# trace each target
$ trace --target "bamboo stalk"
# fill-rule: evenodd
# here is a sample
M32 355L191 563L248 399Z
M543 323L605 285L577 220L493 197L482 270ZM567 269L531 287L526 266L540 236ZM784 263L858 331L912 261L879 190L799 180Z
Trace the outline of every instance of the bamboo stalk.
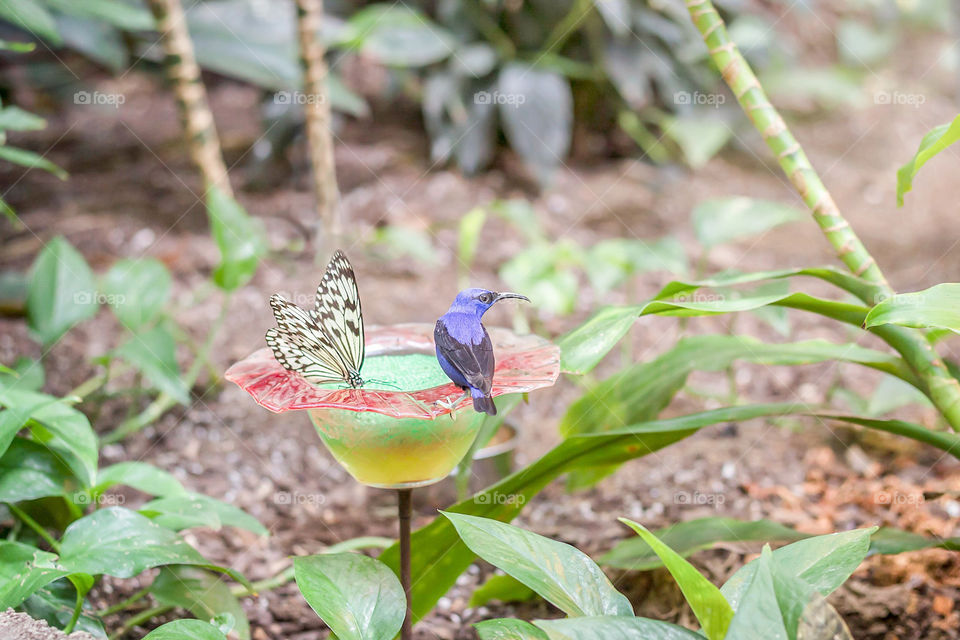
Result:
M165 64L179 108L186 135L189 154L202 175L206 190L215 185L232 199L233 195L227 174L227 169L222 157L220 143L190 38L185 14L180 0L147 0L157 24L165 56Z
M839 210L832 197L779 113L769 100L754 73L728 34L724 23L710 0L685 0L691 19L703 38L711 58L743 109L776 157L783 171L811 211L815 220L841 260L852 273L877 286L874 295L890 296L894 293L876 262ZM922 382L925 392L954 430L960 431L960 384L948 371L943 361L922 333L894 326L881 326L871 330L899 353ZM871 307L881 300L863 299Z
M318 35L323 19L323 9L322 0L296 0L297 10L297 26L304 77L303 89L307 98L303 103L314 189L319 215L319 220L325 235L324 241L325 245L334 245L341 232L338 207L339 195L336 177L331 130L331 110L327 88L328 70L324 59L325 48Z

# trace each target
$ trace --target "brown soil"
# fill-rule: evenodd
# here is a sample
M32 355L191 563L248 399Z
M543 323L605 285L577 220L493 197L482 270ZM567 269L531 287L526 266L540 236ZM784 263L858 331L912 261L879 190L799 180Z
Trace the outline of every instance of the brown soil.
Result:
M960 503L952 496L900 505L878 504L877 493L896 491L908 496L960 488L960 463L927 448L834 425L799 420L783 426L753 423L707 429L670 448L629 464L592 490L570 495L556 482L530 503L515 523L598 555L629 534L615 519L625 515L652 527L718 513L748 519L765 517L814 533L883 524L943 537L960 535ZM182 150L173 100L149 79L132 73L114 87L128 97L120 110L73 106L51 116L48 130L16 138L71 171L66 183L35 171L24 175L0 168L0 176L29 231L5 234L1 245L5 267L26 268L43 242L60 233L77 245L98 272L120 257L151 255L164 261L175 275L174 318L194 336L203 336L220 305L218 294L197 296L219 256L206 231L199 185ZM272 533L266 540L237 530L188 532L186 537L212 560L230 565L256 580L278 573L291 557L360 535L394 535L393 495L357 485L326 453L305 416L269 414L233 385L201 387L192 406L171 411L145 431L103 450L102 464L141 459L173 472L191 489L232 502L256 516ZM494 198L531 196L513 157L477 180L429 164L426 143L409 112L370 123L347 122L338 134L336 157L350 237L344 244L359 275L367 323L431 321L443 312L457 289L454 253L459 215ZM906 85L928 97L922 107L868 104L812 118L788 113L800 141L846 215L899 291L959 279L954 154L925 166L903 210L895 208L895 172L928 129L955 116L948 75L934 65L940 42L928 41L870 80L873 91ZM588 245L608 237L680 237L693 260L700 254L688 223L691 206L707 197L738 194L797 202L755 137L744 134L743 143L695 173L675 168L657 169L636 160L576 161L559 171L552 189L534 200L550 233ZM832 600L859 640L959 639L960 562L955 554L938 550L869 559ZM216 341L214 360L219 371L263 345L263 332L274 322L265 300L275 291L310 293L318 281L327 252L276 253L231 301L228 322ZM825 364L803 367L738 366L735 384L741 397L752 402L796 400L822 403L836 386L868 395L880 378L849 365ZM798 223L710 254L707 268L751 270L834 262L831 251L813 223ZM417 639L474 638L468 623L499 616L544 617L558 615L543 603L467 608L467 599L490 569L480 565L471 568L417 629ZM274 190L239 192L243 204L266 223L273 248L292 246L311 219L312 198L297 148L293 172ZM107 312L69 333L47 356L47 391L63 394L92 374L90 358L113 347L119 331ZM255 179L244 160L259 132L256 91L221 80L213 85L212 100L237 187ZM322 625L292 584L244 601L257 640L323 638ZM559 441L557 422L588 382L568 377L512 414L521 431L515 464L527 464ZM639 614L693 625L693 617L667 573L611 573ZM384 222L428 232L438 255L435 265L403 256L386 261L370 238ZM524 245L511 228L491 219L469 279L476 285L497 286L496 268ZM669 347L681 334L675 318L644 318L631 333L631 360L649 359ZM791 312L792 339L823 338L880 347L879 341L812 316ZM726 545L694 556L693 562L718 584L758 550L756 546ZM625 302L623 292L602 297L584 285L573 317L540 317L537 331L555 336L581 322L598 304ZM19 318L0 321L0 362L41 354ZM107 581L92 594L96 605L108 605L142 586L136 580ZM747 314L737 321L736 331L772 341L784 339L760 320ZM660 273L637 277L630 297L644 300L667 281ZM125 407L108 402L95 422L105 432L122 420ZM417 505L416 525L426 524L443 503L425 494ZM723 496L722 507L682 504L680 492ZM694 375L690 384L722 393L728 382L720 375ZM690 321L688 333L726 331L726 318ZM718 405L681 393L670 414ZM615 353L597 370L594 380L614 372L622 362ZM932 425L932 412L908 409L897 414ZM297 505L275 498L286 491L309 497ZM488 319L493 324L510 322L507 310L498 309ZM803 283L804 291L825 292L815 283ZM956 340L943 346L955 357Z
M94 636L84 632L78 631L67 635L58 629L50 627L46 622L35 620L23 613L15 613L12 608L0 613L0 638L7 640L94 640Z

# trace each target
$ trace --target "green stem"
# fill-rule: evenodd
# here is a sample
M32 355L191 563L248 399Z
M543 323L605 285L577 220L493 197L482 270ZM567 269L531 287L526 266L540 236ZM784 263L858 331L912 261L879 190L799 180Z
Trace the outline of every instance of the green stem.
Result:
M64 634L68 635L72 633L80 616L84 599L84 595L78 588L77 593L75 606L70 619L63 630Z
M82 400L88 395L102 387L106 383L109 378L109 370L102 373L94 375L66 394L67 397L75 397Z
M542 52L543 54L552 53L559 51L569 38L577 29L580 24L593 8L593 0L575 0L569 11L551 32L546 41L546 46Z
M28 514L13 503L7 503L9 510L23 522L38 534L41 538L45 540L52 549L58 553L60 552L60 545L41 525Z
M294 579L294 567L290 566L274 576L269 578L251 583L253 593L259 593L275 589L288 583ZM250 594L247 588L241 585L231 586L231 593L235 596L240 597L245 596Z
M809 415L822 419L827 419L841 421L895 434L913 439L936 447L950 454L956 458L960 459L960 436L949 432L935 431L918 424L897 420L883 420L862 418L857 416L847 416L843 415L810 413Z
M161 605L143 611L129 618L113 633L109 636L109 640L116 640L124 635L128 631L134 627L148 621L157 616L165 614L174 608L172 605Z
M887 296L894 293L877 264L843 216L797 141L774 106L769 101L757 78L728 34L723 21L710 0L685 0L691 19L703 38L711 58L740 105L774 154L784 172L811 211L815 220L841 260L853 274L875 285L877 293ZM941 359L922 333L887 325L871 330L899 352L922 382L924 391L954 430L960 431L960 384L949 372ZM862 300L871 306L877 303L875 298Z
M139 414L123 422L113 431L101 438L101 444L108 444L116 442L152 423L177 404L177 400L165 393L160 393L155 400ZM224 297L218 317L211 326L203 344L197 352L193 362L184 377L184 381L188 389L192 388L209 357L216 336L225 321L231 299L231 294L227 293Z
M466 0L462 6L469 15L472 22L497 51L501 59L510 60L516 55L516 49L512 41L499 25L476 0Z

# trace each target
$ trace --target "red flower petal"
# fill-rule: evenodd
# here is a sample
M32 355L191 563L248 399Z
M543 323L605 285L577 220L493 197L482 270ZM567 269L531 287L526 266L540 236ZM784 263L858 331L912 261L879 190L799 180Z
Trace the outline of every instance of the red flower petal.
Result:
M405 391L362 389L325 389L317 387L298 374L286 370L277 361L268 347L257 351L228 369L225 377L247 391L261 406L278 413L290 410L327 408L361 412L368 411L399 418L433 419L448 414L451 410L438 404L438 400L454 400L462 395L461 390L451 383L431 388ZM493 328L489 330L497 359L491 396L527 392L554 384L560 372L560 349L548 341L535 335L517 336L507 329ZM433 324L411 323L380 327L368 327L366 331L366 355L371 356L417 352L434 354ZM455 406L457 410L471 404L467 397Z

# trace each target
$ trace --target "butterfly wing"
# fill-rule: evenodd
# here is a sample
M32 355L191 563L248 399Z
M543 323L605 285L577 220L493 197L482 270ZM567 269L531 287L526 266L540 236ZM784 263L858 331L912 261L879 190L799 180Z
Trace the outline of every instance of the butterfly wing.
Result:
M329 343L321 329L307 312L277 295L273 295L269 301L278 326L267 331L266 340L278 362L285 368L298 373L313 382L322 384L348 381L350 373L343 366L342 360L335 352L335 347Z
M344 254L338 250L329 263L317 291L315 308L310 312L310 316L342 361L342 365L348 370L348 374L358 374L363 364L365 351L363 322L360 299L353 268Z

